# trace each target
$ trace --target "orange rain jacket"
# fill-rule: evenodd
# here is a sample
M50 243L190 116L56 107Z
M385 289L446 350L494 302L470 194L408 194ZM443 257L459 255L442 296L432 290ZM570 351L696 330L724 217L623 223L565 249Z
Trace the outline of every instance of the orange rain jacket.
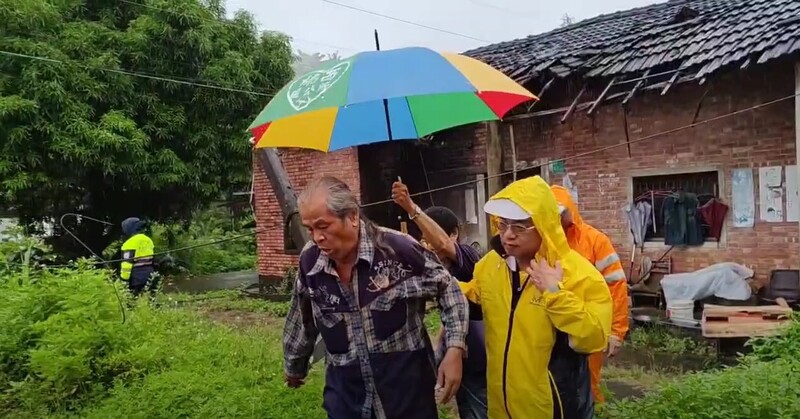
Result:
M558 203L568 209L572 215L573 225L566 233L569 246L591 262L603 276L610 289L613 303L613 313L611 333L622 342L629 329L628 287L624 270L619 257L610 240L604 233L584 222L568 190L561 186L552 186L551 188ZM589 363L592 377L592 386L596 401L602 402L604 398L599 388L599 380L603 357L602 352L591 355Z

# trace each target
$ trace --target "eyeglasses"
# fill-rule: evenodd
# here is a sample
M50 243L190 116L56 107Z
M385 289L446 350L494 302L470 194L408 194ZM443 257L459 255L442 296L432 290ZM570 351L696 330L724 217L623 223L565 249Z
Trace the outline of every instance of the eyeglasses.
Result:
M506 230L510 230L514 235L520 235L535 229L535 226L528 226L520 224L514 223L509 223L503 220L496 220L494 224L499 233L501 234L506 232Z

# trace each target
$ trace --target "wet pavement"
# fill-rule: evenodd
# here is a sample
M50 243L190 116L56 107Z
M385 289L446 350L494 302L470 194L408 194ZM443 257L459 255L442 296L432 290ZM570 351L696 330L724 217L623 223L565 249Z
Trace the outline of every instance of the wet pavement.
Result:
M240 289L258 283L258 274L254 271L243 271L239 272L234 272L184 278L171 278L165 283L164 288L165 292L201 293L211 291L229 289Z

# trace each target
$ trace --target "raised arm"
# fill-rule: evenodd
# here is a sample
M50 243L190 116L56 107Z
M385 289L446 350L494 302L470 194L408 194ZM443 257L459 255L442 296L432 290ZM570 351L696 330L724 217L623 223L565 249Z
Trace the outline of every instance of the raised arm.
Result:
M292 294L291 303L283 331L284 367L286 379L290 386L295 387L302 385L302 380L307 376L309 368L309 362L312 355L316 339L319 332L314 322L311 301L306 288L299 273Z
M419 228L428 245L430 246L432 250L454 262L457 262L458 255L456 245L450 237L442 228L442 227L421 210L412 200L407 186L401 182L394 182L392 189L392 196L395 202L408 214L410 218Z

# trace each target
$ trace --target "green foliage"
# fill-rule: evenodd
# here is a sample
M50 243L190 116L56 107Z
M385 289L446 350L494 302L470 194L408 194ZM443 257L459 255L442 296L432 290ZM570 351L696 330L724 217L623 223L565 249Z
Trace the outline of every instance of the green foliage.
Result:
M713 346L706 342L697 340L687 336L680 336L672 329L666 327L656 326L635 328L629 333L631 349L636 351L641 350L656 352L676 354L689 354L709 356L715 353Z
M612 403L602 409L601 418L633 419L645 416L652 419L705 419L796 418L800 416L800 346L797 341L800 336L800 323L794 321L783 336L755 339L749 343L753 348L753 353L743 358L740 365L722 370L690 374L678 380L668 382L657 391L637 400L628 400Z
M800 417L800 371L797 360L781 360L771 363L760 362L750 365L743 365L717 372L693 373L674 383L668 383L659 390L640 399L623 401L610 404L603 412L603 417L610 418L631 419L645 417L652 419L709 419L794 418Z
M42 239L37 237L24 234L24 229L21 227L16 227L0 232L6 236L0 242L0 274L8 273L17 270L23 270L25 277L33 269L43 266L44 262L51 261L53 258L50 247L46 245Z
M165 418L221 417L238 418L268 417L297 418L322 416L319 372L312 374L306 387L296 390L287 389L282 381L281 337L278 330L253 329L244 334L235 333L232 329L211 324L189 310L151 307L146 301L126 301L129 306L127 323L122 323L116 299L105 272L84 267L53 272L39 271L34 278L23 278L17 273L4 276L0 283L4 302L0 307L0 324L4 325L0 339L0 417L62 417L66 415L89 418L130 417Z
M245 128L268 101L268 96L198 87L194 83L270 94L291 78L292 51L285 35L258 32L252 16L242 11L227 19L223 0L139 0L132 2L21 0L0 0L0 50L47 60L2 55L0 67L0 205L15 209L25 223L78 210L116 222L132 215L152 219L183 219L196 209L250 182L251 155ZM103 227L87 223L80 226L93 248L104 249ZM130 72L154 76L150 78L130 76ZM169 82L165 78L187 83Z
M160 253L173 249L181 249L156 258L160 272L165 275L200 275L251 270L255 268L257 255L255 234L250 234L253 230L242 227L252 221L250 215L242 219L234 219L223 206L194 213L191 221L185 224L173 223L156 223L150 226L150 236L154 242L156 252ZM109 245L103 253L105 258L113 259L121 244L121 240L117 240ZM210 245L205 244L218 241L222 242Z
M779 359L793 359L800 360L800 316L794 314L794 320L782 335L765 338L755 338L747 342L747 346L750 346L752 350L745 358L749 361L757 361L770 362Z
M235 290L219 290L217 291L211 291L200 294L170 294L160 296L160 301L167 305L182 306L203 310L214 311L226 311L233 310L260 313L265 313L277 317L285 317L288 313L290 302L277 302L244 296L241 291Z

